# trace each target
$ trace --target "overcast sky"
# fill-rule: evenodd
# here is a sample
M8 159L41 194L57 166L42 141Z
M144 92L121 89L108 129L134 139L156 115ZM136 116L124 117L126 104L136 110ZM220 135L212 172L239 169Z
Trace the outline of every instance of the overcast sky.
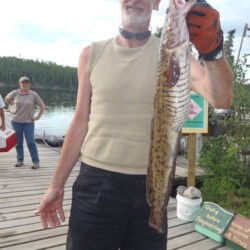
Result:
M54 62L61 65L77 67L79 54L81 49L93 41L100 40L115 36L117 33L120 22L120 7L119 0L34 0L0 0L0 7L1 11L0 20L1 25L0 34L0 56L13 56L22 58ZM211 5L220 11L221 17L222 27L226 36L229 30L236 29L236 36L234 42L235 54L237 57L245 23L248 23L250 29L250 0L244 0L236 1L234 0L207 0ZM160 6L160 10L154 13L151 21L152 31L157 27L162 27L166 9L168 4L168 0L162 0ZM250 53L250 38L244 38L241 54ZM250 36L250 30L247 34Z

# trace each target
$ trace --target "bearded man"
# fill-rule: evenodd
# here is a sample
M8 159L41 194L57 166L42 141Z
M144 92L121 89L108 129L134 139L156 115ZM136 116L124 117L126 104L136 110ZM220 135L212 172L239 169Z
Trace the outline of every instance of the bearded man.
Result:
M64 141L62 152L58 164L47 191L35 213L40 215L43 227L47 228L48 224L53 228L57 227L65 218L62 206L65 183L77 160L81 160L81 170L73 186L73 194L67 242L67 250L167 250L167 230L163 233L158 233L148 225L148 221L150 209L146 199L146 180L151 129L157 73L157 61L159 46L159 39L152 35L149 29L152 11L158 10L160 0L120 0L122 19L119 29L119 33L116 37L103 41L95 42L83 49L80 55L78 70L78 94L75 114ZM222 53L223 37L219 24L219 13L203 0L193 7L188 15L187 20L191 41L195 46L204 62L204 67L192 57L191 62L191 88L203 96L209 103L215 107L225 108L230 107L232 100L232 73L228 64ZM212 19L218 20L216 27L209 24Z

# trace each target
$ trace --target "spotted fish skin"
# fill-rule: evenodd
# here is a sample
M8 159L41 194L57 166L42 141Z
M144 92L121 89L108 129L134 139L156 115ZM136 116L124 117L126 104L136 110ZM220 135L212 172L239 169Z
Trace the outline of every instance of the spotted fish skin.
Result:
M147 199L151 209L149 219L149 225L161 234L165 231L167 220L167 207L170 195L175 172L176 160L179 142L181 135L181 130L187 118L190 108L190 50L189 35L186 22L186 16L189 11L196 2L196 0L191 0L187 2L180 0L170 0L169 6L163 28L162 33L159 51L158 64L158 71L156 91L154 105L154 116L152 121L151 140L147 178Z

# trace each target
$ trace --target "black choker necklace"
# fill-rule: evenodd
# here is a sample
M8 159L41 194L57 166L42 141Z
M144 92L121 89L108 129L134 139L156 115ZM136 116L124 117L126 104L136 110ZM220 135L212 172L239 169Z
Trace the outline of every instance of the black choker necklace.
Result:
M130 32L122 28L119 28L119 31L120 35L129 40L133 39L131 38L135 38L135 39L140 41L148 38L151 36L151 31L149 31L134 33Z

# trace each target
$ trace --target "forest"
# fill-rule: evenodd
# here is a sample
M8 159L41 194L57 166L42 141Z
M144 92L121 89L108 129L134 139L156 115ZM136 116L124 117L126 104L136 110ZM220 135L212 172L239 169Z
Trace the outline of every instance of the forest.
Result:
M77 68L66 66L62 66L52 62L46 62L35 60L25 59L14 57L0 57L0 84L7 86L16 86L20 77L25 76L29 77L33 87L40 88L52 89L69 90L76 90L78 85L77 78Z

